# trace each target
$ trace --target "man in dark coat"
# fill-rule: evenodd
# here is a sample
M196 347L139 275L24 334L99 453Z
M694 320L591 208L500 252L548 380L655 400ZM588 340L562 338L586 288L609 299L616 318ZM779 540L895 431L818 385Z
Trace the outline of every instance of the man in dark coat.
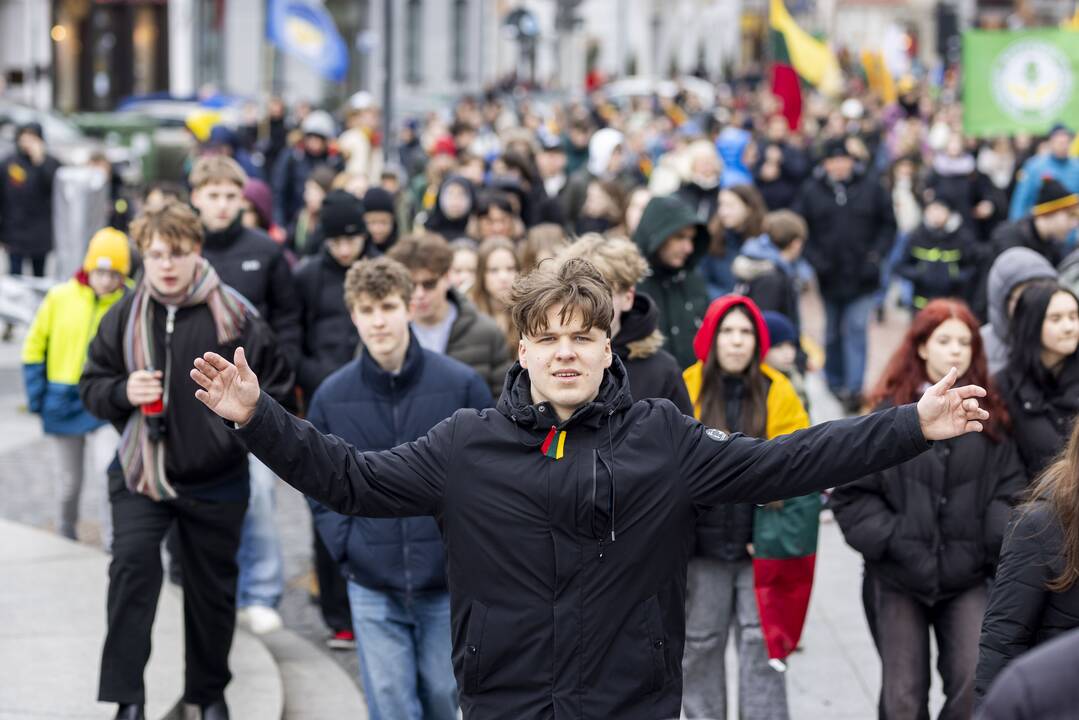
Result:
M327 377L356 357L360 339L344 299L345 278L349 268L360 258L378 256L379 252L366 237L363 219L364 208L360 200L343 189L327 194L320 215L319 233L324 239L319 254L306 259L295 274L302 326L301 352L297 366L297 381L309 408L316 391ZM335 560L317 533L313 538L315 571L319 588L319 605L324 622L332 634L327 644L336 649L349 649L355 641L346 584Z
M652 269L652 273L638 284L637 289L651 298L659 309L658 329L666 338L666 348L674 357L681 369L696 363L692 342L706 310L709 300L705 281L694 269L707 251L709 240L707 228L695 215L692 209L676 196L656 197L648 202L632 239Z
M805 219L809 233L804 255L816 271L827 317L826 375L830 387L850 411L860 407L866 365L869 314L876 303L874 294L880 285L881 262L890 252L895 233L895 222L891 199L875 175L866 172L854 162L844 138L836 138L826 143L823 161L803 187L791 208Z
M409 269L413 283L412 312L412 327L418 341L425 349L447 355L472 368L487 382L493 396L501 393L506 372L512 363L508 353L506 339L494 320L479 313L471 302L450 285L449 274L454 253L444 238L434 235L404 237L388 254Z
M273 331L276 347L294 369L297 364L301 334L299 308L293 278L281 247L260 230L243 226L243 191L247 177L236 161L223 155L209 155L199 159L190 172L191 203L198 211L205 230L203 253L225 283L237 290L250 302ZM266 467L252 458L250 473L251 491L239 555L240 571L237 598L241 621L257 634L280 628L281 621L275 609L284 589L283 558L273 511L273 489L277 481Z
M790 144L790 130L786 120L782 115L774 115L768 121L766 137L761 140L758 160L753 169L754 181L763 198L768 209L773 211L790 207L798 193L799 188L811 170L810 162L805 151Z
M451 661L450 601L446 583L444 550L434 517L376 518L346 517L312 500L316 529L347 579L365 696L371 716L407 720L457 720L458 701ZM485 383L473 370L455 360L423 348L408 328L413 285L407 269L388 258L361 261L348 270L345 299L363 344L362 355L329 376L311 402L308 418L319 431L333 434L364 450L387 450L422 435L461 407L480 409L493 404Z
M313 169L321 165L328 166L336 173L344 170L344 160L330 149L329 141L336 136L333 119L325 111L317 110L310 113L304 120L301 126L303 137L302 144L296 147L282 149L272 169L271 182L274 193L274 222L281 227L290 227L303 206L305 184Z
M576 260L528 274L514 284L512 318L522 337L517 364L511 369L497 410L461 410L419 439L389 451L364 453L292 416L263 394L241 351L234 353L235 365L214 352L197 359L191 375L200 388L195 395L231 423L250 448L299 489L341 513L383 517L435 515L447 553L454 646L453 659L465 718L602 718L612 720L677 717L681 706L681 661L685 635L686 572L697 514L723 502L764 502L813 492L914 457L933 440L981 429L980 387L953 389L954 371L914 404L857 419L828 423L767 442L706 428L665 400L631 401L625 367L613 354L608 336L613 312L610 290L590 262Z
M52 189L54 177L60 165L58 161L47 154L41 126L37 123L30 123L19 127L16 133L16 152L0 164L0 242L8 252L11 275L22 275L23 260L30 259L34 277L44 277L46 257L53 247L52 208Z

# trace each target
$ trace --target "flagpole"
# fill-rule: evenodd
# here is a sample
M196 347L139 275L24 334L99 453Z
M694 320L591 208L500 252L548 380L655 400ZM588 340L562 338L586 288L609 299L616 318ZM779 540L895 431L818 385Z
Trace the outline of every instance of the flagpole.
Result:
M383 96L383 149L385 162L391 162L396 139L393 134L395 105L394 98L394 41L393 0L384 0L383 4L384 20L383 29L384 51Z

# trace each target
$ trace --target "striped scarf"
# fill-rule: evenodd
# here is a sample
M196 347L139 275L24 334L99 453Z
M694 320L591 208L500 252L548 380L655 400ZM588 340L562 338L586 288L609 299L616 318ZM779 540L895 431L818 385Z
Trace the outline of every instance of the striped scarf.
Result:
M196 269L193 282L183 293L173 296L165 296L153 289L148 281L141 282L135 290L131 311L126 324L123 339L124 362L127 373L154 368L168 367L168 359L155 358L153 348L153 301L163 305L181 308L207 304L213 317L218 342L223 345L235 340L242 331L248 310L242 298L221 283L218 274L204 258ZM163 439L151 440L146 417L136 408L126 423L119 445L119 456L127 487L131 492L143 494L156 501L174 498L178 495L167 479L165 471L165 443ZM163 378L167 411L169 372Z

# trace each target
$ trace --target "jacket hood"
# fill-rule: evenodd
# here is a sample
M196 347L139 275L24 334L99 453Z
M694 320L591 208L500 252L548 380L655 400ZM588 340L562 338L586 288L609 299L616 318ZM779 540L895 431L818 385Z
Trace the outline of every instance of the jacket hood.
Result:
M726 127L719 135L716 141L716 148L724 164L721 182L723 188L729 187L740 184L753 184L753 179L743 160L743 154L752 137L749 131L734 127Z
M623 134L615 129L605 128L594 133L589 142L587 169L594 176L598 178L604 178L608 176L607 169L614 150L623 143Z
M751 280L775 267L779 267L789 274L793 274L793 269L788 261L783 258L779 249L772 242L767 234L763 234L748 239L741 245L740 254L735 260L732 270L739 279ZM742 269L741 274L738 267Z
M694 250L686 264L685 269L693 269L707 251L709 243L707 227L699 221L692 209L682 200L674 196L662 196L651 199L646 206L638 226L633 235L633 240L653 268L657 270L663 269L654 256L665 241L673 234L689 226L694 226L697 231L694 240Z
M596 399L577 409L567 422L559 422L554 412L547 403L532 404L530 380L528 372L517 361L508 371L503 391L497 404L498 410L523 428L546 431L554 424L566 428L579 423L598 428L602 420L617 412L625 412L632 404L628 375L620 358L615 353L610 367L604 374Z
M268 228L272 225L273 209L272 190L268 184L256 178L248 178L243 189L243 198L253 204L260 223L264 228Z
M469 220L476 208L476 192L471 182L462 176L455 175L445 179L439 189L438 197L424 225L427 230L444 236L448 242L465 235ZM470 204L468 212L460 218L448 218L443 212L440 201L442 194L447 187L456 184L464 188L470 199Z
M621 316L619 333L612 339L612 345L616 350L624 347L631 343L641 340L650 336L655 332L658 326L658 305L646 294L639 292L635 294L633 306Z
M709 307L699 328L693 342L694 353L700 362L705 362L714 343L721 319L731 307L739 305L744 306L748 311L756 327L759 339L758 348L758 356L762 363L770 347L770 338L765 320L757 305L750 298L739 295L725 295L713 301Z
M1057 273L1049 261L1039 253L1031 249L1023 247L1014 247L1006 250L993 262L988 277L987 285L988 315L994 334L1003 341L1008 337L1009 320L1006 306L1008 297L1016 285L1035 279L1057 279Z

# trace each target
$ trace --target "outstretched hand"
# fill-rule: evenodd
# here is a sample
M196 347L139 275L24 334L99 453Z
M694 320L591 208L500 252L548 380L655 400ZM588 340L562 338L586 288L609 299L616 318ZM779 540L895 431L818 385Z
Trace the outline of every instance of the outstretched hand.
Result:
M927 440L943 440L955 437L968 432L979 432L983 430L983 422L989 418L989 413L981 408L977 399L986 395L986 389L975 385L953 388L959 373L954 366L946 376L927 390L917 404L917 409L922 433Z
M190 376L202 389L196 391L195 396L212 411L224 419L243 425L249 422L254 413L260 394L258 379L247 363L243 347L238 347L235 352L233 364L214 352L207 352L200 358L196 358Z

